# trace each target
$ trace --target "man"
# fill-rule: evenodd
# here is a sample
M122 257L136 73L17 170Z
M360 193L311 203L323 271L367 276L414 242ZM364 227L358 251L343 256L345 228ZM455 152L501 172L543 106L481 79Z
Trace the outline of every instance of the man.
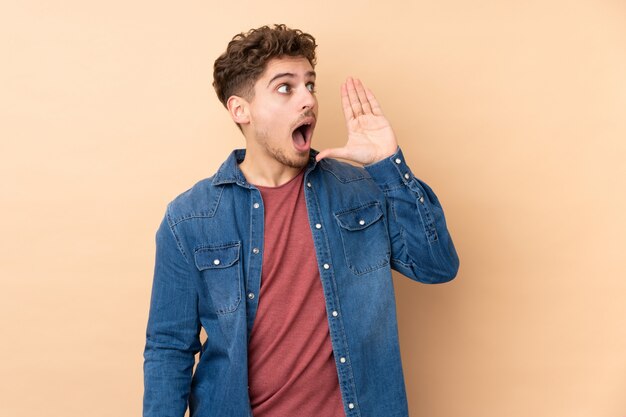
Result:
M458 259L447 229L442 209L433 191L412 174L374 95L358 80L350 78L341 86L341 99L348 129L346 146L317 152L310 147L319 109L315 93L315 40L311 35L279 25L271 28L266 26L235 36L213 67L215 91L246 138L246 150L235 150L213 176L200 182L170 203L156 237L157 253L144 363L145 384L144 416L183 416L188 405L192 417L337 417L341 416L398 417L409 415L400 358L391 268L419 282L436 283L452 280L458 271ZM204 327L209 339L201 346L198 332ZM337 161L334 156L357 163L363 168ZM194 372L194 355L200 352L200 359Z

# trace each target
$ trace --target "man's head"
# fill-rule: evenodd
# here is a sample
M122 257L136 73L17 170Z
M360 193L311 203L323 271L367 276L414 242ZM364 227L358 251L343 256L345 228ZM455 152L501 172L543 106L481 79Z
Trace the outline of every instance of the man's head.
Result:
M242 97L249 101L254 97L254 85L266 68L268 62L274 58L291 57L302 57L307 59L314 69L316 62L315 50L316 46L314 37L297 29L291 29L282 24L273 27L263 26L235 36L229 43L227 49L214 63L214 78L213 85L219 99L226 108L229 96L236 95Z
M219 97L246 138L248 155L258 163L268 167L274 165L281 167L299 168L307 164L313 133L317 118L317 100L315 96L315 40L311 35L279 25L272 28L265 26L234 37L224 54L215 61L214 86Z

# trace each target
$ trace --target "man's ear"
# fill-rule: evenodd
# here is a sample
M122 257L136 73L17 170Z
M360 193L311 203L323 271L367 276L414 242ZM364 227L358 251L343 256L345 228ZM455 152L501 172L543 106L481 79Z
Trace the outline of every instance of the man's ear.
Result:
M230 114L232 119L235 123L240 125L244 124L248 124L250 120L249 113L249 103L243 98L235 95L228 97L227 104L227 108Z

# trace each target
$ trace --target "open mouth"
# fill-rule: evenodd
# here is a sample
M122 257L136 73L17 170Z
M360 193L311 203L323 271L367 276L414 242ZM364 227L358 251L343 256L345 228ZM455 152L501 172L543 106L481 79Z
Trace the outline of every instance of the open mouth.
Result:
M292 136L294 147L300 152L305 152L310 149L311 139L314 127L315 122L315 118L307 118L299 123L292 132Z

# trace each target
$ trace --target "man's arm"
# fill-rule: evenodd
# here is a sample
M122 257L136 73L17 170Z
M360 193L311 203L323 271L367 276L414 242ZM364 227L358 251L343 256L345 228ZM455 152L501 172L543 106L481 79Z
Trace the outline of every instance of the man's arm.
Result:
M398 148L397 152L389 157L365 168L385 195L387 203L387 218L392 250L392 268L411 278L424 283L440 283L449 281L456 276L459 266L459 260L447 227L442 207L436 195L428 185L415 177L406 164L401 150Z
M318 161L326 157L338 157L362 164L372 177L387 198L387 215L392 251L392 267L409 277L425 283L436 283L449 281L455 277L459 266L459 260L447 228L443 210L435 194L426 184L415 177L408 167L400 149L393 131L373 93L358 80L348 78L341 88L342 105L348 131L348 141L344 147L322 150L317 157Z
M189 261L178 247L176 237L168 224L166 215L156 235L156 255L154 276L144 355L144 404L143 413L144 417L183 417L188 404L195 354L200 350L199 332L200 326L197 309L198 296L191 274Z

